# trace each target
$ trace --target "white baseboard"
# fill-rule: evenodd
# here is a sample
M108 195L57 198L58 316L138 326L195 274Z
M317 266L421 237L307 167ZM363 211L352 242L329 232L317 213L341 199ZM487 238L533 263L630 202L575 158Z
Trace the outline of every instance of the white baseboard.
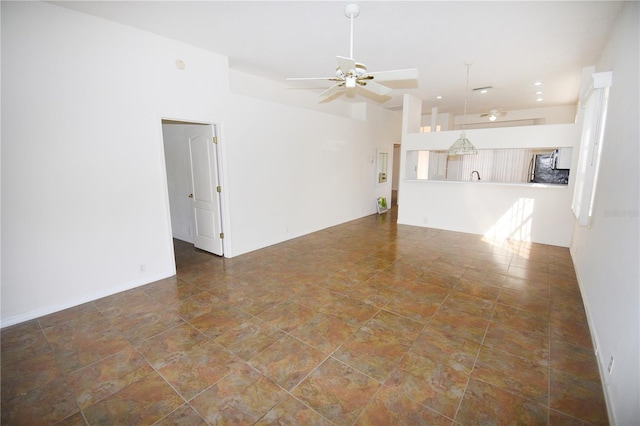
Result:
M611 424L615 425L614 411L606 382L608 371L607 373L606 361L601 358L601 350L595 326L589 308L589 304L582 286L578 269L573 261L574 253L571 246L570 248L572 262L576 276L586 315L595 355L600 375L602 387L608 414L608 418Z
M47 315L102 298L151 283L175 275L175 271L168 274L166 273L159 274L155 276L145 277L114 288L112 287L107 291L90 294L84 297L66 302L61 304L51 305L24 313L5 318L1 320L0 329Z

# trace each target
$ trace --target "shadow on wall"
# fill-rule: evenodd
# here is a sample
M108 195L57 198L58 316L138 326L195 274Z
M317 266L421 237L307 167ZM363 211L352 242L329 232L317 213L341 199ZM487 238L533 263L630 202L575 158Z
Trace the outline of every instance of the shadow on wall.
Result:
M531 242L532 217L534 210L534 199L530 198L519 198L483 236L489 240L502 241L510 239L516 241Z

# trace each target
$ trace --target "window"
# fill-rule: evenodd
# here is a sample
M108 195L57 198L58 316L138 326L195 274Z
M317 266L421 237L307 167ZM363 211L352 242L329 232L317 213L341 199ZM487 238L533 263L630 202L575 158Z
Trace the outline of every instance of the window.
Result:
M585 97L584 108L584 118L579 157L576 176L576 181L572 209L579 224L583 226L588 226L593 212L593 201L595 197L597 178L605 126L609 89L612 79L612 72L593 73L593 84L592 88Z

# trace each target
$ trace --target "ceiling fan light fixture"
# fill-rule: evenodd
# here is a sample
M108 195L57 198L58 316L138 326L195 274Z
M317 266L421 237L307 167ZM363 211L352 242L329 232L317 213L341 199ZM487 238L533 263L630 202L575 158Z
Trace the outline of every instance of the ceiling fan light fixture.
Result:
M469 76L470 64L467 63L467 77L465 93L464 113L463 117L462 132L460 136L449 148L447 152L448 155L472 155L477 154L477 150L473 144L469 140L466 136L465 129L466 122L467 100L468 96Z
M487 117L489 121L493 122L497 120L497 118L506 116L507 112L499 110L500 109L492 109L485 113L481 114L480 117Z

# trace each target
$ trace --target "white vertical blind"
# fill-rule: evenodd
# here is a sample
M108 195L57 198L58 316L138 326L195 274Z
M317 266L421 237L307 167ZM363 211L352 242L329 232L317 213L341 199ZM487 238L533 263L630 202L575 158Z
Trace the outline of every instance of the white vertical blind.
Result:
M498 149L496 150L479 150L477 155L470 155L460 156L461 166L462 164L461 180L472 180L471 174L476 170L483 181L502 182L528 182L528 172L529 166L532 156L532 151L528 149ZM474 173L473 180L477 179Z

